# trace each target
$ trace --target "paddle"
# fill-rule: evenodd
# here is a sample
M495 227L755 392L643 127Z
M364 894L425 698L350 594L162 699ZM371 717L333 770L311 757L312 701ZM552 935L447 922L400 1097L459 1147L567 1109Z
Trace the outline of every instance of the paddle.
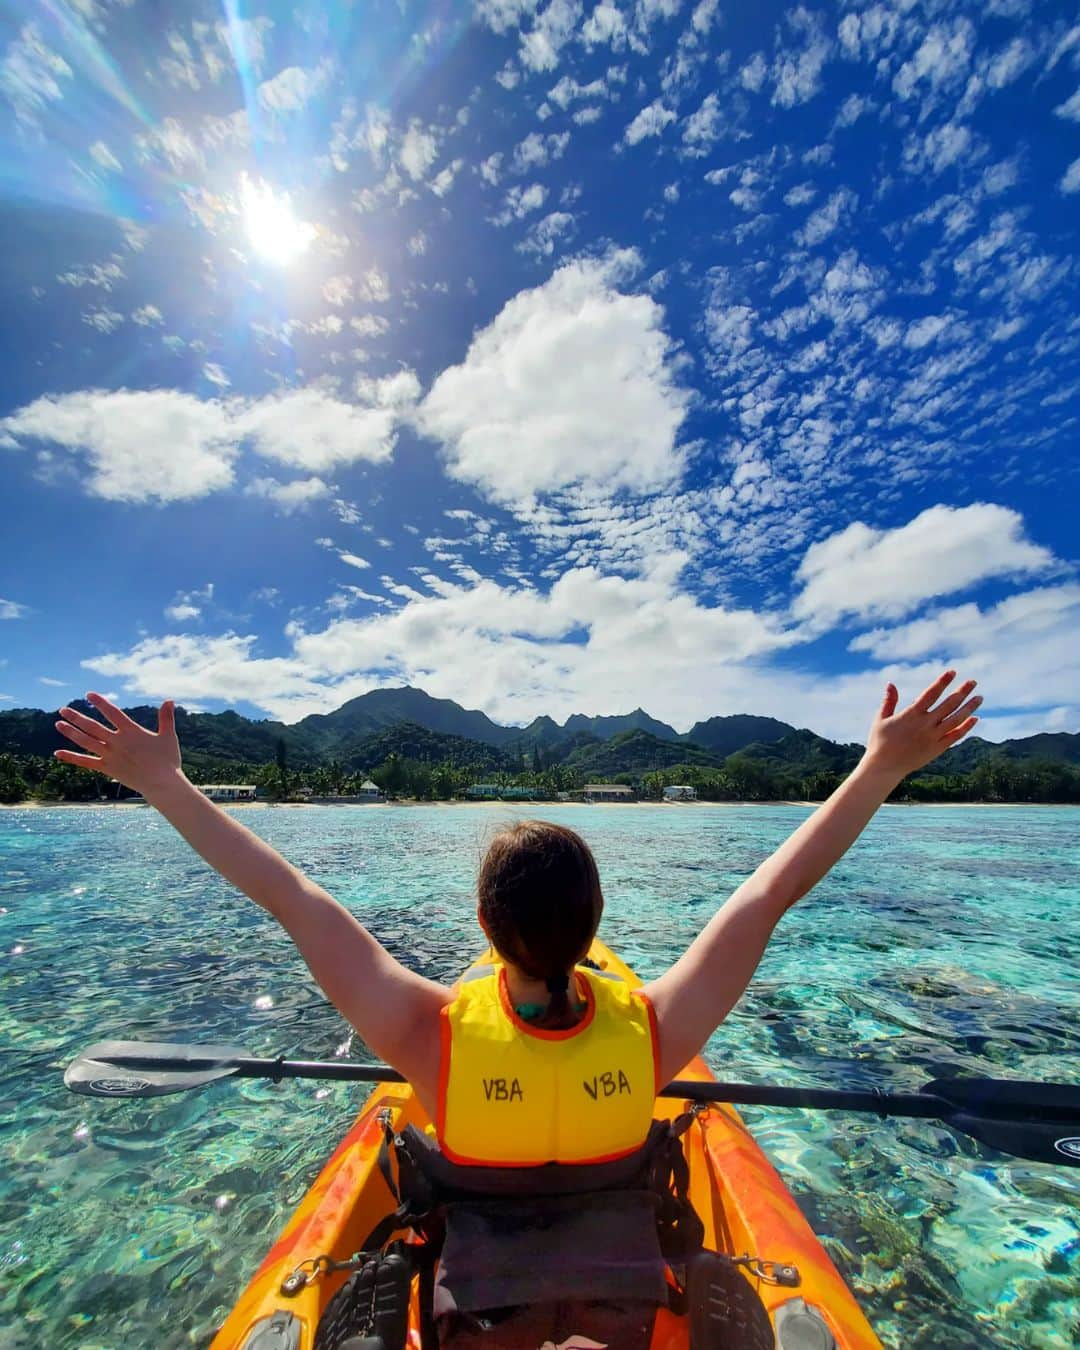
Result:
M693 1101L866 1112L882 1116L936 1119L990 1147L1035 1161L1080 1166L1080 1085L985 1078L933 1080L914 1093L792 1088L686 1080L673 1080L659 1095ZM103 1097L149 1097L194 1089L226 1077L309 1078L343 1081L404 1082L403 1075L386 1065L251 1058L241 1048L229 1045L195 1046L160 1042L106 1041L91 1046L65 1070L64 1083L75 1093Z

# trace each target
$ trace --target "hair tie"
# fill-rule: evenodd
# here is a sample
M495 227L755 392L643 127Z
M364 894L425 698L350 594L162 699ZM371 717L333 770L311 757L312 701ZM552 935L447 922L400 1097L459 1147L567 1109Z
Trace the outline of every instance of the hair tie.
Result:
M550 994L555 995L562 993L566 993L569 987L569 974L563 973L551 977L546 980L546 988Z

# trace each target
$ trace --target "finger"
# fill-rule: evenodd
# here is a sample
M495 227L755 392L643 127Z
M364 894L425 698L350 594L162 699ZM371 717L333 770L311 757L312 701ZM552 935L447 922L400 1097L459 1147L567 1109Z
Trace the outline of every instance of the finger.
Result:
M118 707L103 696L95 692L88 692L86 696L87 700L96 709L118 730L122 727L128 729L144 730Z
M912 706L919 711L927 711L934 703L948 685L955 677L956 671L948 670L936 679L919 697Z
M979 707L983 701L981 695L968 700L939 723L939 728L945 733L953 730Z
M880 710L878 715L880 720L886 719L892 716L895 711L899 697L897 688L893 683L887 684L885 693Z
M166 700L160 707L158 715L158 735L175 735L175 703L171 700Z
M976 681L969 680L952 693L931 711L938 719L939 723L953 714L963 701L969 696L976 685Z
M102 740L64 721L55 723L56 730L75 744L86 750L98 753L104 751L105 746Z
M55 758L77 766L104 772L101 759L92 755L79 754L73 751L60 749L53 752Z
M60 715L69 723L104 743L107 738L115 734L113 730L102 722L86 715L68 706L64 706L60 711Z
M941 738L941 744L949 747L964 737L978 722L980 718L974 717L968 717L965 721Z

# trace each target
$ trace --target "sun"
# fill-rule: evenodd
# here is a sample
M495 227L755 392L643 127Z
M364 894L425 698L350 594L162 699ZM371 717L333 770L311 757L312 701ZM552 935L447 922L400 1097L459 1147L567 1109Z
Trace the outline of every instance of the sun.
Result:
M280 266L288 266L305 252L316 237L317 231L310 223L299 220L293 210L289 194L275 191L263 181L253 182L245 175L241 180L239 196L244 226L252 247L261 258Z

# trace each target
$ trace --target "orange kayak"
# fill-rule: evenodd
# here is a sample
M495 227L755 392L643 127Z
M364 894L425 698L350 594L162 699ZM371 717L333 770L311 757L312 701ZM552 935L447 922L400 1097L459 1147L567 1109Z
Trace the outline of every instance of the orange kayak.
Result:
M829 1346L826 1328L838 1350L870 1350L881 1345L853 1296L778 1176L733 1107L712 1103L681 1138L690 1173L690 1198L705 1227L705 1247L735 1257L759 1257L764 1266L741 1268L772 1321L776 1346ZM343 1273L320 1275L291 1296L282 1293L282 1283L299 1267L323 1255L346 1262L396 1203L377 1166L386 1111L396 1133L410 1123L423 1131L430 1122L407 1084L377 1084L356 1120L278 1237L212 1342L211 1350L261 1350L262 1345L312 1350L319 1321L330 1300L348 1277ZM689 1320L662 1307L656 1315L651 1350L685 1350L689 1345ZM589 956L600 968L636 987L641 981L602 943L595 940ZM673 1119L686 1109L686 1103L676 1098L657 1098L655 1117ZM768 1277L773 1263L797 1268L797 1286L775 1283ZM697 1056L678 1077L707 1082L714 1076ZM410 1350L420 1347L415 1286L409 1336ZM488 950L474 964L486 964L497 958Z

